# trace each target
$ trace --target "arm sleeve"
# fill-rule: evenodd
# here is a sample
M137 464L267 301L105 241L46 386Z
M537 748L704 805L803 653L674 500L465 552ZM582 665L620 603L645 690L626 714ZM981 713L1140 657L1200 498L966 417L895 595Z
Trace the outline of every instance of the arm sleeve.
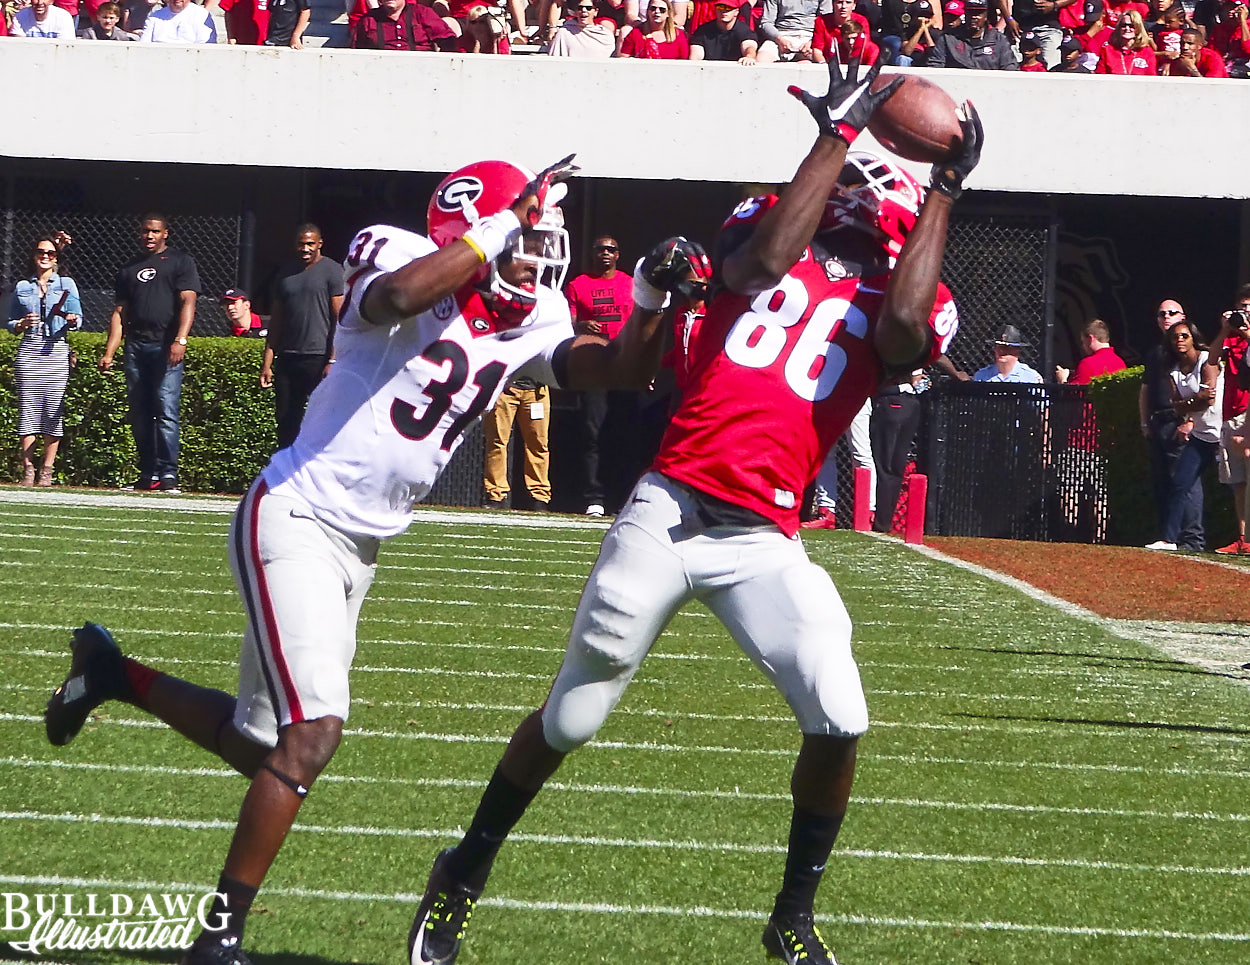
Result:
M759 22L759 35L761 40L777 40L779 32L776 26L776 22L779 12L779 0L764 0Z

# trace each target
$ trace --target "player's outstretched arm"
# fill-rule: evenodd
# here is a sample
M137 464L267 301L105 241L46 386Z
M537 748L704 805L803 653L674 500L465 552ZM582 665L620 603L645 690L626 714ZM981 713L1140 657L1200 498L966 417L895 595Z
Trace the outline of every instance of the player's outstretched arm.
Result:
M634 310L616 338L610 342L591 336L580 337L574 340L567 356L567 387L580 390L599 388L643 388L656 376L664 348L665 316L673 292L689 299L696 287L705 287L711 275L710 261L702 246L682 237L673 237L659 244L639 262L635 270L633 289Z
M461 238L372 282L362 301L363 316L374 325L387 326L422 313L473 279L486 263L495 261L504 251L512 247L524 228L537 225L545 205L558 203L553 188L572 177L579 169L569 155L542 171L524 187L511 207L479 221Z
M929 348L931 334L929 319L933 308L945 247L950 210L962 191L963 181L979 161L983 137L981 122L971 101L961 106L962 148L958 156L933 168L931 184L916 224L908 236L887 286L880 319L875 332L875 348L886 368L910 368L922 361Z
M844 77L835 52L828 62L829 88L822 97L792 85L787 91L805 105L818 125L819 136L775 207L769 210L752 233L735 250L724 255L720 269L723 283L732 291L750 295L774 287L801 256L816 231L830 193L841 172L848 147L867 124L874 111L903 83L900 77L876 92L869 89L882 67L878 62L860 79L858 58L851 58Z

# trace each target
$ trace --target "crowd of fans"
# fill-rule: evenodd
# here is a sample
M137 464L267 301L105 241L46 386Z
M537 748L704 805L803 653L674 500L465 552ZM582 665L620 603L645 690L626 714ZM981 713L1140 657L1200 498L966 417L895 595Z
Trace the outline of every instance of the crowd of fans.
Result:
M790 62L823 63L833 55L901 66L1172 76L1247 77L1250 48L1247 0L847 0L761 0L738 3L726 0L507 0L498 4L472 0L347 0L349 44L356 48L505 54L523 52L584 59L624 58L735 61L744 65ZM210 43L302 47L311 15L309 0L208 0L204 7L190 0L4 0L0 35L195 44ZM219 38L213 11L219 10L227 36Z

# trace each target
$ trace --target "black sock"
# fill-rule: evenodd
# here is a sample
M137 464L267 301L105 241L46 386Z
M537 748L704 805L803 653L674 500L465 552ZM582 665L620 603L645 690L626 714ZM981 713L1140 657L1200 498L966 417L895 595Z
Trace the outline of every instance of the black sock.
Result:
M219 879L214 899L206 920L211 925L222 923L221 927L202 932L201 937L213 942L220 942L229 937L241 941L247 915L257 894L257 889L227 876L223 873Z
M495 858L504 840L523 815L538 792L525 789L509 781L497 766L486 788L469 829L449 860L446 870L453 880L479 892L485 884Z
M786 864L782 887L776 897L773 914L779 918L812 912L816 892L843 819L843 816L832 817L816 814L796 806L793 811Z

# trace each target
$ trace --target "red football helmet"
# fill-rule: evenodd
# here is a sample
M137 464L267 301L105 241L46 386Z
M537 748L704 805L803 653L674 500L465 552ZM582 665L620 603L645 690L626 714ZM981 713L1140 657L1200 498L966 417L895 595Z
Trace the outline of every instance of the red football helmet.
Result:
M448 175L438 186L427 206L428 235L437 246L444 247L460 237L481 220L512 206L524 189L537 176L527 169L506 161L486 160L469 164ZM569 243L558 204L568 190L563 184L556 184L547 193L546 203L538 223L521 234L512 250L503 252L499 260L518 259L536 263L539 272L538 283L560 291L569 263ZM528 311L535 303L535 294L510 284L499 276L495 263L483 267L481 279L489 293L502 306Z
M852 151L847 154L842 175L829 198L818 232L836 231L845 228L865 232L884 246L890 269L894 266L908 235L916 222L925 191L918 181L900 167L878 156L862 151Z

